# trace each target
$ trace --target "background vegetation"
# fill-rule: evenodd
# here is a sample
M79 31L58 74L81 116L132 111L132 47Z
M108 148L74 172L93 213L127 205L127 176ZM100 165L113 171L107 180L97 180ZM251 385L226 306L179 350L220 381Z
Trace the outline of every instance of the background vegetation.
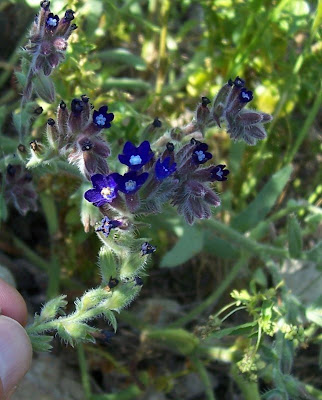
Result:
M88 398L105 399L163 398L168 399L232 399L234 394L252 400L283 386L289 397L275 398L310 398L291 395L286 383L281 384L271 375L261 376L257 384L234 370L244 351L253 344L247 324L256 320L252 308L237 312L219 327L212 326L207 318L231 302L230 291L246 289L252 295L276 286L284 277L285 283L281 293L275 291L276 301L284 302L288 315L296 304L296 320L307 328L305 346L299 343L292 348L292 367L287 371L302 381L311 397L321 399L318 365L321 360L321 302L318 298L321 273L321 192L321 108L322 96L321 73L321 2L298 0L215 0L141 0L74 0L65 2L57 0L50 5L55 13L72 7L76 12L78 30L73 34L66 61L53 75L57 93L57 104L86 93L96 106L107 103L115 116L114 124L106 134L114 154L118 153L126 139L138 143L144 127L158 115L164 130L188 123L201 96L212 98L229 77L242 76L254 94L254 108L274 115L274 121L270 123L268 139L254 147L231 142L224 129L209 129L206 138L217 162L227 165L231 172L228 181L217 185L223 205L215 211L212 221L202 221L191 227L186 226L173 209L166 209L163 214L143 220L140 236L151 237L158 250L148 270L140 297L128 310L121 313L117 335L110 344L79 347L78 354L84 389ZM81 181L71 174L59 174L53 166L35 172L41 207L38 213L30 213L24 218L2 204L1 251L12 258L23 257L49 275L48 286L35 272L21 271L16 275L18 286L30 303L31 311L38 311L45 292L49 298L59 293L67 293L70 300L99 281L95 261L99 246L96 235L84 233L80 218L84 185L79 189ZM19 88L12 72L19 67L17 50L26 43L26 33L39 4L32 1L2 1L0 5L0 21L2 28L0 47L0 126L1 152L15 151L17 141L10 114L19 109ZM45 111L33 125L32 137L42 139L47 118L54 116L56 105L38 101ZM199 393L186 393L187 379L195 371L200 378ZM275 354L283 362L282 349ZM33 282L26 286L26 273Z

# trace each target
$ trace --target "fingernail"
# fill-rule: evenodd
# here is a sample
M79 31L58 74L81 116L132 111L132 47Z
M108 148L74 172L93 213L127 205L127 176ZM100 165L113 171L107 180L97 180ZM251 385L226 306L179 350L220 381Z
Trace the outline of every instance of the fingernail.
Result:
M19 382L28 370L31 363L32 351L30 342L26 332L20 324L14 320L8 317L0 316L0 377L3 385L4 397L8 396Z

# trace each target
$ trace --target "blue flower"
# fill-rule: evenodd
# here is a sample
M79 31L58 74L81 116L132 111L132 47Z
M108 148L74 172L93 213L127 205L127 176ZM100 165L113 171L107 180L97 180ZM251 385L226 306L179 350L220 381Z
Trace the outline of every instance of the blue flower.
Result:
M91 176L91 179L94 189L91 189L85 192L84 197L87 201L91 202L95 206L99 207L107 203L111 203L117 195L117 184L111 175L95 174Z
M113 277L111 275L108 285L108 287L111 289L115 287L119 284L119 280L115 278L111 278ZM120 221L115 221L118 222Z
M193 152L192 158L195 163L198 164L203 164L212 158L212 154L208 152L207 153L208 147L209 146L205 143L201 143L199 142L195 148Z
M133 194L140 189L140 187L144 184L147 179L149 175L147 172L143 173L139 175L134 171L130 171L130 172L124 174L124 176L121 175L117 173L114 173L110 175L117 184L117 188L121 191L126 194Z
M242 88L244 86L245 82L243 79L238 76L237 76L233 82L233 84L237 87Z
M59 18L58 16L53 14L54 13L49 13L47 18L46 23L47 28L54 30L56 28L57 28L59 22Z
M99 108L99 111L94 110L93 115L93 123L97 126L102 129L105 128L109 128L111 127L111 123L110 123L114 118L114 114L112 113L107 113L108 107L107 105L106 105Z
M239 96L240 101L244 103L248 103L249 102L253 99L253 95L252 91L247 91L247 89L245 88L243 88L240 93Z
M144 242L141 246L141 254L142 256L154 253L156 251L156 247L147 242Z
M210 172L213 180L222 181L226 181L227 179L227 177L226 177L230 172L229 170L225 169L226 165L218 165L214 167Z
M162 163L160 158L158 160L155 165L155 174L157 179L161 181L171 175L176 169L176 163L172 163L171 167L170 164L170 162L171 158L170 157L166 157Z
M128 166L131 170L136 171L140 169L144 165L150 161L154 154L151 150L149 141L144 141L138 146L140 147L136 147L129 141L124 144L123 153L118 156L120 162Z
M101 232L107 237L109 236L111 229L114 229L118 227L122 224L120 221L116 220L110 220L106 215L101 221L99 226L94 230L97 232Z

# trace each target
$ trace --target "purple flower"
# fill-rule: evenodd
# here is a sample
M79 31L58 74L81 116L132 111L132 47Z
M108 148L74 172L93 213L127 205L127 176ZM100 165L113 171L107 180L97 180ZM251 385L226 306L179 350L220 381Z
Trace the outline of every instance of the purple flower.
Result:
M134 171L130 171L130 172L124 174L124 176L121 175L117 173L114 173L110 175L117 184L117 188L121 191L126 194L133 194L140 189L140 187L144 184L147 179L149 175L147 172L143 173L139 175Z
M246 103L250 102L253 98L253 94L252 91L247 91L247 89L245 88L243 88L240 93L239 96L239 98L242 103Z
M151 150L149 141L144 141L138 146L140 147L136 147L129 141L124 144L123 153L118 156L120 162L128 166L131 170L136 171L140 169L144 165L150 161L154 154Z
M245 82L243 79L238 76L237 76L233 82L233 84L237 87L242 88L244 86ZM229 81L231 81L230 79Z
M100 107L98 111L94 110L93 115L93 123L97 126L102 129L105 128L109 128L111 127L111 123L110 123L114 118L114 114L112 113L107 113L108 107L107 105Z
M137 276L135 278L134 276L135 285L137 286L141 286L143 285L143 281L141 277Z
M210 171L212 178L213 179L219 181L226 181L227 179L227 177L226 177L230 172L229 170L225 169L226 165L217 165Z
M49 13L49 14L46 21L46 25L48 29L53 30L57 28L59 22L59 18L58 16L53 14L54 13Z
M198 164L203 164L212 158L212 154L208 152L207 153L208 147L209 146L205 143L198 143L196 147L193 152L192 158L195 163Z
M155 172L156 178L160 181L166 178L172 174L176 169L176 163L172 163L171 167L170 164L171 157L166 157L162 163L160 159L159 158L155 165Z
M85 192L84 197L87 201L91 202L94 206L99 207L107 203L111 203L117 194L117 184L111 175L107 175L109 176L99 174L91 175L91 179L94 189L91 189Z
M97 232L102 232L106 238L107 237L108 237L110 233L111 229L114 229L118 227L122 224L120 221L116 220L110 220L106 215L101 221L99 226L94 230ZM116 286L115 284L113 287Z
M142 256L154 253L156 251L156 247L151 245L150 243L146 242L144 242L141 247L141 254Z

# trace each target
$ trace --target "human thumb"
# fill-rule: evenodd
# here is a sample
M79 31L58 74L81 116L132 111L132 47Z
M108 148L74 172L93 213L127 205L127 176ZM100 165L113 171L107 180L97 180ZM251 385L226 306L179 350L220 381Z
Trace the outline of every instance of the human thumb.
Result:
M19 382L29 369L31 364L32 352L31 344L24 328L17 321L5 316L0 316L0 400L5 400L12 394Z

